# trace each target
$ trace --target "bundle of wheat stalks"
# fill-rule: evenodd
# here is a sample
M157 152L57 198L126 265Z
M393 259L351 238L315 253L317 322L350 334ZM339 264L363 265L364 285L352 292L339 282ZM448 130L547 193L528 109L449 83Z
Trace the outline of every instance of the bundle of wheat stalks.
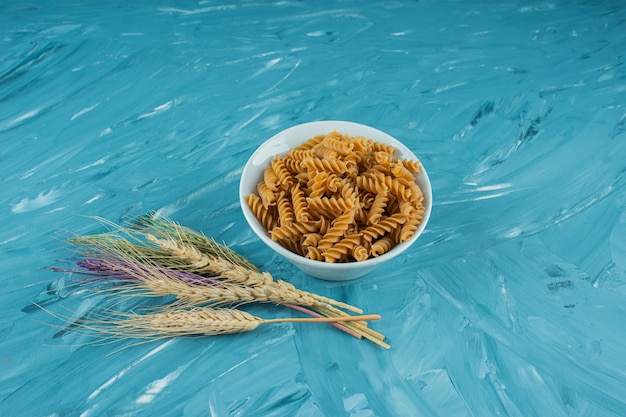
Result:
M165 218L151 215L141 217L126 226L121 226L100 218L94 218L108 227L105 233L70 237L67 241L80 257L72 271L86 277L80 281L100 296L118 300L130 297L161 297L169 300L165 304L147 309L142 313L128 313L107 309L90 320L80 320L79 327L109 337L151 340L167 337L225 334L252 331L262 324L281 322L309 322L328 323L356 337L369 340L384 348L389 348L382 335L368 327L367 320L379 320L379 315L364 315L359 308L325 297L298 289L288 282L276 280L267 272L262 272L247 259L233 250L198 232ZM245 304L255 302L269 303L293 309L312 317L262 319L239 308Z

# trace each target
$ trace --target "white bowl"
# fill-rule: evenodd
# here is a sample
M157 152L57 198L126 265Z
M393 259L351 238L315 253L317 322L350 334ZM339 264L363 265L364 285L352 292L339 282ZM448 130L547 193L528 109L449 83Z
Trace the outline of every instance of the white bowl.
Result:
M301 124L291 127L278 133L258 147L249 159L242 172L239 191L240 203L244 216L250 226L257 236L271 249L285 258L304 273L316 278L332 281L345 281L358 278L370 272L382 264L398 256L411 246L416 241L423 231L429 219L432 207L432 190L428 176L423 166L421 171L416 176L416 182L423 192L425 209L422 220L417 230L408 241L398 244L385 254L362 261L342 263L330 263L309 259L290 251L271 239L267 231L256 218L246 202L246 196L256 192L256 186L262 180L264 171L277 154L283 154L316 135L327 134L333 131L352 136L361 136L382 143L392 145L396 150L396 157L405 159L419 160L404 144L393 137L381 131L366 125L345 121L318 121Z

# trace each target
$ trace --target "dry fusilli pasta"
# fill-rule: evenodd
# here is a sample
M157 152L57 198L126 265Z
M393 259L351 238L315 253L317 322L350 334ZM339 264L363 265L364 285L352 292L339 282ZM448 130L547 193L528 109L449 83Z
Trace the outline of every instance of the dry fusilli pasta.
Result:
M277 155L263 173L263 177L256 187L257 194L247 196L246 201L255 216L273 239L288 249L310 259L328 262L362 261L386 253L399 243L407 241L418 229L424 213L424 195L414 179L421 170L419 161L397 158L393 146L362 137L332 132L311 138L282 155Z

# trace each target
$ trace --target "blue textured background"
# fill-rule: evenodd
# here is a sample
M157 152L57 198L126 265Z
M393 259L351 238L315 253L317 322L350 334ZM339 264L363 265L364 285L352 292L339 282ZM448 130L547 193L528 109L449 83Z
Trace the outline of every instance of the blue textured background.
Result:
M626 216L625 212L626 152L626 8L618 1L315 1L247 2L199 1L50 1L0 3L0 415L5 416L403 416L626 416ZM389 337L389 352L323 325L269 325L247 334L209 338L172 340L129 348L113 354L122 344L97 346L73 333L54 339L53 319L30 305L34 300L55 311L88 312L95 300L65 288L68 277L45 269L69 254L54 237L60 229L81 233L99 231L96 224L83 216L100 215L116 222L157 209L177 221L227 243L278 278L383 315L373 326ZM391 264L357 281L341 284L312 280L269 252L246 227L236 197L242 166L255 147L278 131L298 123L323 119L345 119L372 125L403 140L422 160L433 182L434 208L427 230L413 248ZM260 310L265 315L284 313L268 307Z

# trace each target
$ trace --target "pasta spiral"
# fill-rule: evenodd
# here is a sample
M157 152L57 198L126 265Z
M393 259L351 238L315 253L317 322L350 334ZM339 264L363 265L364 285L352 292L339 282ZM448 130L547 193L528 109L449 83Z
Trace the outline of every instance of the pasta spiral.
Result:
M298 185L294 185L291 192L295 217L297 221L301 222L310 220L310 214L307 206L304 192Z
M260 197L254 194L251 194L246 197L246 200L254 215L260 222L265 229L270 230L275 226L274 220L273 216L269 213L262 203Z
M376 194L373 201L368 213L367 224L371 225L378 223L383 214L385 210L388 199L386 192L385 194Z
M279 180L272 167L273 166L268 166L264 171L264 179L263 181L268 188L272 191L276 191L278 190L278 186Z
M362 238L357 234L353 234L345 237L331 247L325 250L323 250L322 255L326 262L336 262L340 261L344 258L351 252L354 247L358 245Z
M287 168L285 164L284 160L279 157L273 160L271 165L281 184L284 184L287 188L294 184L294 179L292 175Z
M281 239L289 238L290 239L303 234L313 232L316 230L315 224L311 222L295 222L295 223L278 226L271 228L270 235L273 240L277 241Z
M277 202L278 217L278 221L280 225L288 225L292 224L295 220L294 210L290 199L286 197L284 193L282 193Z
M342 136L336 133L338 132L333 132L324 139L321 143L326 147L342 155L346 155L350 153L354 147L354 143L342 140Z
M312 210L325 213L328 216L336 216L343 212L353 209L355 204L353 200L345 199L342 197L337 197L333 196L331 197L309 197L306 199L309 206Z
M376 238L392 231L398 228L407 221L406 217L400 213L396 213L388 217L384 217L380 219L377 223L366 228L362 230L362 235L364 239L369 242Z
M372 244L370 250L370 254L375 257L379 256L389 251L393 247L395 243L394 239L389 236L385 236L373 243Z
M303 163L309 171L324 171L339 174L345 173L347 169L346 163L338 159L324 159L312 157L308 157L303 160Z
M329 229L318 243L318 248L322 249L326 249L331 247L335 243L339 241L346 233L349 227L354 220L355 214L355 210L351 210L338 217Z

